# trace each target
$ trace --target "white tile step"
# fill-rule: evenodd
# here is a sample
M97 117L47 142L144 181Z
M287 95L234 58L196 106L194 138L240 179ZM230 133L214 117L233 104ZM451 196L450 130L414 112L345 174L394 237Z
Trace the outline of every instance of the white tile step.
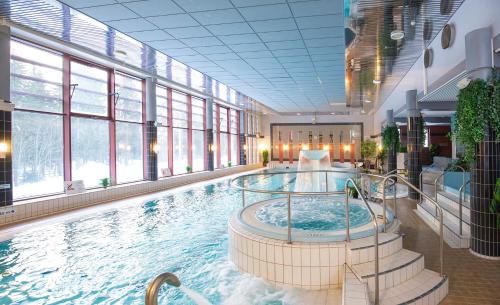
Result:
M344 265L344 277L342 289L342 294L343 298L342 305L371 305L369 299L366 283L360 281L349 268Z
M347 260L348 264L350 265L362 263L374 260L375 249L374 244L375 242L373 236L355 240L348 243ZM380 258L388 256L394 254L402 249L402 235L393 233L379 233L379 246L378 246Z
M419 253L404 249L401 250L389 256L379 259L379 284L380 288L386 288L394 286L413 277L424 269L424 256ZM370 289L374 288L375 282L375 266L374 262L375 261L352 265L351 267L361 278L367 282Z
M444 216L443 220L444 222L444 226L448 228L452 233L460 237L459 231L459 218L449 212L447 209L443 208ZM439 224L439 219L436 214L436 209L434 205L430 203L426 200L424 200L421 205L421 206L431 217L435 219L437 224ZM464 221L462 224L462 236L470 236L470 227L468 223Z
M398 305L402 304L409 305L425 304L432 305L437 305L445 298L448 293L448 276L440 277L438 273L425 269L411 279L391 288L380 290L380 294L379 296L381 305ZM370 294L370 298L373 302L374 297L374 293L371 289Z

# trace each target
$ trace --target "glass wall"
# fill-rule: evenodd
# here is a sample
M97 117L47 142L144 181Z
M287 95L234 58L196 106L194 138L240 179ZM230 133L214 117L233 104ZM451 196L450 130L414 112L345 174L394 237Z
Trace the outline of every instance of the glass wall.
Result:
M169 145L168 132L170 124L169 123L169 119L168 92L166 87L156 85L156 110L157 118L156 120L158 125L157 128L157 149L158 171L158 177L165 177L171 174L171 170L169 168Z
M118 183L141 180L144 178L143 159L144 146L143 141L143 115L142 80L121 73L115 75L115 91L117 94L114 101L115 102L116 130L116 177Z
M228 166L229 156L229 148L228 117L228 110L227 108L219 107L219 111L220 131L220 167L226 167Z
M63 192L64 171L63 142L63 55L12 40L11 45L11 99L16 108L12 119L13 193L14 199Z
M188 108L188 97L186 94L176 91L172 91L172 107L173 147L173 175L187 173L188 159L188 115L189 117Z
M193 97L191 103L192 109L191 111L192 117L192 165L193 171L201 171L205 170L205 135L205 124L204 120L205 114L205 104L204 100L197 98Z
M230 112L230 148L231 164L232 166L240 164L239 163L239 145L238 124L239 123L238 112L235 110L231 109Z
M220 155L219 142L219 138L218 138L220 126L219 122L220 122L218 115L218 110L219 106L215 104L213 106L213 146L214 164L214 168L219 168L220 166Z

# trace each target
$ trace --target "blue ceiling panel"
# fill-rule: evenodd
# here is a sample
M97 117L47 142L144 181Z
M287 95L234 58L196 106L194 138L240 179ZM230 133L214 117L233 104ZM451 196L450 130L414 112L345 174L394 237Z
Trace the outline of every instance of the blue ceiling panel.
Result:
M122 4L139 15L143 17L157 16L161 15L178 14L183 13L183 10L172 1L170 0L147 0L143 1L139 1L129 2Z
M54 0L26 0L21 2L9 2L17 9L6 12L5 6L0 6L0 17L11 18L12 13L18 13L13 20L53 36L113 57L113 50L122 49L127 52L127 63L157 73L174 81L185 81L186 77L169 75L168 68L171 58L195 68L231 88L258 100L277 111L296 112L308 111L313 112L328 109L330 101L345 101L345 61L343 0L133 0L90 0L86 1L60 0L81 11L70 9L69 19L63 20L63 5ZM77 31L72 30L63 37L64 25L70 23ZM181 68L174 73L189 71L189 67ZM111 29L108 25L117 30L110 36Z

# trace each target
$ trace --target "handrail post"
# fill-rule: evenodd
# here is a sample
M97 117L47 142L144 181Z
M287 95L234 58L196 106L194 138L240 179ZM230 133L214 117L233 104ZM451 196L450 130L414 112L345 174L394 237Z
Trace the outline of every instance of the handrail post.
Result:
M349 214L349 195L347 187L347 186L348 181L346 184L346 193L345 204L346 222L346 241L349 242L350 242L350 233Z
M397 218L397 180L396 179L393 185L394 191L394 218Z
M461 186L459 193L459 233L461 237L462 235L462 197L464 185Z
M386 231L386 183L387 179L385 179L382 181L383 185L382 183L383 188L382 191L383 209L383 218L384 223L383 230L384 234Z
M375 229L374 237L375 263L375 297L374 304L377 305L379 304L379 260L378 233L379 235L377 221L378 220L374 219ZM385 224L384 227L385 229Z
M325 171L325 175L326 187L326 192L328 192L328 173L329 172Z
M245 189L242 189L242 205L244 209L245 206Z
M288 193L287 208L288 208L287 215L287 236L288 234L287 239L288 244L290 244L292 243L291 232L291 193Z
M145 303L147 305L158 305L158 296L159 290L164 283L176 287L180 287L181 283L179 279L172 273L166 272L159 275L152 280L148 285L146 290Z

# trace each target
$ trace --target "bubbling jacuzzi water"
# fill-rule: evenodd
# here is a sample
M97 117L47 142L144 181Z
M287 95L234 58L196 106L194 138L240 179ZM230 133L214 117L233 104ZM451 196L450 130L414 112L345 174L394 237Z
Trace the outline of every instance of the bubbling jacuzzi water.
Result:
M342 197L329 197L302 197L294 199L291 206L292 220L292 228L300 230L335 231L346 229L346 217L345 204ZM256 218L263 223L280 227L287 227L287 202L285 199L277 202L275 201L267 204L258 209L255 214ZM349 206L349 214L350 228L355 228L370 222L371 218L369 211L363 206L351 203Z

